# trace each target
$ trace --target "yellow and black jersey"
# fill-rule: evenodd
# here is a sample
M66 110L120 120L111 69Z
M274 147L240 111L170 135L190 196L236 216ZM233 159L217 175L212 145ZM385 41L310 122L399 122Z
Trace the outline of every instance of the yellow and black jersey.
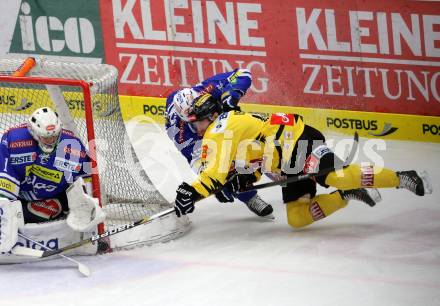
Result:
M280 173L285 166L289 166L292 152L296 143L304 130L304 122L300 115L279 113L267 115L255 114L236 111L221 114L217 119L210 124L203 137L201 153L203 168L193 186L204 198L225 183L229 172L234 169L246 169L250 171L257 169L262 172Z

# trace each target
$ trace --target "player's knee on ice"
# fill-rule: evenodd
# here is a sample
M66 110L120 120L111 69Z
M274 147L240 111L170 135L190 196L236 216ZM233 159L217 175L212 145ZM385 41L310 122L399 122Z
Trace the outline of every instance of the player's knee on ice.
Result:
M294 228L301 228L306 226L325 217L346 206L348 202L342 198L339 192L333 192L335 193L319 195L312 198L308 195L303 196L295 201L290 202L286 204L287 221L290 226Z

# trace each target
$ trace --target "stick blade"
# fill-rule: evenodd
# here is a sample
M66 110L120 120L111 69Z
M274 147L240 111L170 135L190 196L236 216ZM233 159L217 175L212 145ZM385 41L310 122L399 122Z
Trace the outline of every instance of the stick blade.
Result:
M41 258L44 252L40 250L37 250L20 246L17 246L13 248L11 252L15 255L32 257Z
M81 263L78 263L78 268L80 273L87 277L90 277L91 276L91 272L89 268L85 265Z

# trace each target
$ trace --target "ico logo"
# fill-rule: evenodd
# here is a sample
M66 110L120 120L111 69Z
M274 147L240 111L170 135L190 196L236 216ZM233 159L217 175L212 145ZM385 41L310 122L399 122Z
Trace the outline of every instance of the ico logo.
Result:
M68 50L76 54L80 53L87 54L92 53L96 47L95 31L92 23L89 19L81 17L69 17L63 21L56 16L35 16L39 13L31 10L36 8L32 6L27 2L23 2L20 8L19 25L22 37L21 38L23 51L39 51L38 47L47 52L62 52ZM59 31L63 34L58 35Z
M40 243L50 249L59 249L59 239L57 238L53 238L51 239L37 241ZM46 249L30 241L26 240L27 241L20 241L16 243L14 247L16 246L20 246L33 249L37 249L40 250L45 251Z
M434 125L427 124L423 124L422 127L422 131L425 136L426 133L430 133L430 134L435 136L440 135L440 125L438 125L432 124Z

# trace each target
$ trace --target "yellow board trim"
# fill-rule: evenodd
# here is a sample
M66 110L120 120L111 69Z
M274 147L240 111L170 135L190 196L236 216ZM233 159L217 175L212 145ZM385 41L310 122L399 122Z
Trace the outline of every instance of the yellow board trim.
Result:
M333 132L351 135L356 131L363 137L396 140L405 140L440 143L440 117L436 116L426 116L383 113L340 110L268 105L241 103L240 105L244 111L260 112L265 113L295 113L301 115L305 118L305 123L314 127L324 132ZM164 124L165 120L164 117L166 109L165 104L166 99L154 97L120 96L121 110L125 121L135 118L144 118L146 123L153 121L159 124Z

